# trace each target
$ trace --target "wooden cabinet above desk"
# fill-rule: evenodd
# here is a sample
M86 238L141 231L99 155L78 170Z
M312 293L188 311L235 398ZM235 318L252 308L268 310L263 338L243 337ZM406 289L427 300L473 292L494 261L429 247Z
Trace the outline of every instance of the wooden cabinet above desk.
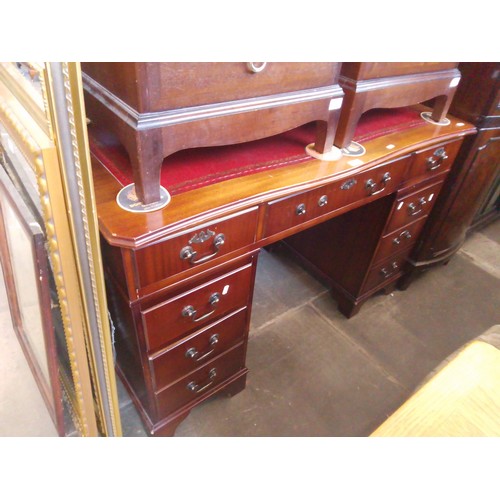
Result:
M331 284L332 294L344 314L352 316L373 293L392 286L404 272L406 258L421 232L464 136L475 133L474 126L450 117L451 124L444 126L430 124L421 118L422 106L397 110L369 112L362 122L357 139L367 150L363 156L344 156L335 162L309 158L304 149L315 130L308 125L275 137L233 147L182 152L174 157L177 178L169 171L171 201L165 208L153 212L132 214L120 208L115 199L125 182L127 156L119 147L104 140L89 127L96 196L111 317L114 325L118 368L151 434L170 435L195 405L216 393L234 394L244 388L246 379L245 356L258 251L263 247L284 239L308 266ZM231 160L235 157L243 158L243 163ZM116 162L122 162L117 175Z

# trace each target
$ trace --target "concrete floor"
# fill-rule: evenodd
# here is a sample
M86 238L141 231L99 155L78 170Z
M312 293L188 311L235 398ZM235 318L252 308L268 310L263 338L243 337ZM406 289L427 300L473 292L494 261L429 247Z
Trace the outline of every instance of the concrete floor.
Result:
M500 321L500 220L473 234L448 265L432 269L415 281L407 291L375 296L364 305L358 315L348 320L338 312L326 289L299 267L283 251L260 253L247 358L248 376L246 389L232 398L216 397L195 408L177 429L176 436L367 436L407 399L424 378L443 360L457 349ZM8 307L3 289L0 293L0 436L51 436L56 434L10 326ZM119 382L120 407L124 436L146 436L145 431L129 398Z

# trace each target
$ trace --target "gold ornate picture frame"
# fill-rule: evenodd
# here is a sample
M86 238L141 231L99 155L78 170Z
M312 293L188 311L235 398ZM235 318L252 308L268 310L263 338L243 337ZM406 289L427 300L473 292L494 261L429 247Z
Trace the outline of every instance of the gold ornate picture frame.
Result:
M121 431L116 384L99 245L99 234L94 203L93 188L86 132L86 124L79 63L0 63L0 121L8 136L16 145L35 175L51 269L53 274L71 368L71 377L69 391L76 425L81 436L121 436Z

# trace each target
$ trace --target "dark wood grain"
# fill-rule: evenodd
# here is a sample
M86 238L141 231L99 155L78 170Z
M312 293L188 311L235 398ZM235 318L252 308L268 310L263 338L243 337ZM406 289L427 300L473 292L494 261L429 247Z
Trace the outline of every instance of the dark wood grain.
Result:
M500 106L500 62L468 62L459 64L459 69L462 75L461 81L459 85L454 99L450 108L451 113L477 125L481 128L488 126L499 126ZM484 123L487 119L488 123Z

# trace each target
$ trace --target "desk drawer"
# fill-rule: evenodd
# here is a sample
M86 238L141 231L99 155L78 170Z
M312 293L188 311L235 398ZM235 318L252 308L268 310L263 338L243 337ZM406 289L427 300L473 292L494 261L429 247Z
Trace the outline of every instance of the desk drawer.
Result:
M458 140L444 145L430 148L416 153L411 166L409 178L413 178L423 176L427 176L436 175L448 171L451 167L455 159L462 142L462 140Z
M201 330L175 343L150 357L150 361L153 367L153 373L154 387L159 390L167 386L179 378L212 360L225 351L244 340L247 321L247 308L244 308Z
M159 417L170 414L185 405L191 403L217 388L224 381L244 368L245 358L245 343L241 343L220 356L179 380L156 394Z
M339 202L336 198L337 190L337 185L332 184L319 189L315 189L268 203L266 215L267 219L266 223L265 236L270 236L302 224L309 221L326 214L339 207Z
M186 292L175 296L155 306L141 312L143 326L148 350L152 351L164 344L208 324L214 320L220 318L231 311L247 306L251 298L253 271L253 264L248 264Z
M139 287L143 287L191 268L197 267L206 262L211 262L231 252L252 244L255 240L257 221L257 207L253 209L198 227L169 239L136 251L135 256Z
M271 236L309 221L351 204L365 200L368 202L391 193L401 184L407 169L409 156L395 161L378 166L360 174L328 185L324 187L307 191L275 201L269 203L267 207L265 236Z
M442 183L438 183L396 200L395 207L385 232L386 234L407 225L416 220L429 214L442 187Z
M362 200L369 202L373 200L390 194L396 190L402 182L406 174L410 157L408 156L403 158L387 163L378 166L366 171L350 180L345 181L341 186L341 190L344 190L349 183L353 183L352 187L347 190L348 194L344 195L349 202L352 203Z
M406 251L391 257L373 266L369 272L363 288L362 292L365 293L385 283L389 283L401 275L402 269L410 249L407 249Z
M407 226L398 229L384 236L381 240L374 259L374 262L378 262L387 258L403 250L412 246L416 241L427 218L423 217Z

